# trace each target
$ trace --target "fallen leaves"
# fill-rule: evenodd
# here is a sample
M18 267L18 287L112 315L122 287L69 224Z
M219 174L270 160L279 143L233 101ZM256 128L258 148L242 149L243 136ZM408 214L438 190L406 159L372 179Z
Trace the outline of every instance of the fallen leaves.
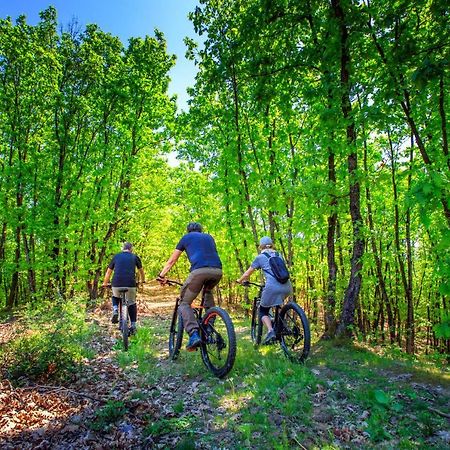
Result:
M6 380L0 381L0 443L12 438L19 436L25 432L37 435L42 434L44 428L50 428L55 422L62 422L72 415L76 414L83 410L89 402L85 399L75 395L69 391L63 392L59 389L47 392L39 392L39 388L34 389L22 388L15 388Z

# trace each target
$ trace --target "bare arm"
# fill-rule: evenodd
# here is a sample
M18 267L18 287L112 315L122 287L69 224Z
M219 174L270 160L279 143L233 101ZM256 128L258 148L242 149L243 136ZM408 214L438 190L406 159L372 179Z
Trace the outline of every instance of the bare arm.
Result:
M177 261L181 255L182 251L175 249L172 254L161 271L159 275L159 277L164 278L166 275Z
M237 283L242 283L243 281L247 281L250 276L256 269L250 266L238 280L237 281L236 279Z
M108 268L105 274L104 280L102 285L104 286L108 285L108 284L110 280L111 275L113 271L112 269Z
M138 269L139 277L139 282L141 283L145 283L145 274L143 268L139 268L141 269Z

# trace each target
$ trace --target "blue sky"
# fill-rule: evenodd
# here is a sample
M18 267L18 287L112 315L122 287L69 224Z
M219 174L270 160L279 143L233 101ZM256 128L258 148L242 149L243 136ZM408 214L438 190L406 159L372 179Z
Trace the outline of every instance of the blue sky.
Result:
M104 31L119 37L125 45L130 37L142 37L146 35L153 36L155 27L163 32L167 42L168 52L177 56L176 66L170 73L172 81L169 90L171 94L178 94L178 106L185 110L187 100L186 87L193 85L196 71L194 64L184 58L185 50L183 38L189 36L198 40L193 30L193 26L187 17L189 11L193 11L199 0L0 0L0 18L9 16L15 21L20 14L26 14L28 24L35 25L39 20L39 12L51 5L57 9L59 25L65 26L75 18L82 28L91 23L96 23Z

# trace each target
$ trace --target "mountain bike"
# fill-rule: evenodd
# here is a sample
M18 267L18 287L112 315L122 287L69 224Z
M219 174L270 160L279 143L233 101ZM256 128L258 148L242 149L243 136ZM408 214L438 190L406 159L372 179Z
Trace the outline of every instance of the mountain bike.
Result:
M275 342L278 342L287 358L294 362L303 362L308 356L310 349L310 329L308 320L302 308L296 303L291 300L284 304L272 307L274 314L270 315L275 333ZM247 281L242 283L243 287L255 286L259 288L259 294L254 297L252 306L251 327L251 339L255 346L259 346L261 342L263 324L259 317L259 310L262 292L265 286Z
M234 327L231 319L229 315L224 309L215 306L210 308L205 311L204 305L205 295L205 287L202 288L202 297L200 305L192 306L198 325L201 341L200 348L202 360L205 365L213 374L219 378L225 377L232 369L235 360L236 352L236 337ZM183 319L179 309L181 298L178 296L176 300L171 322L169 334L169 355L172 360L176 360L179 354L182 345L184 330ZM182 283L172 280L166 280L165 284L171 286L175 285L182 286Z
M128 302L126 294L129 290L126 288L120 288L119 291L120 295L119 310L119 329L121 333L124 349L127 352L129 344L130 328L131 324L129 315L128 310Z
M120 288L119 291L120 294L118 312L119 310L119 329L121 333L124 350L127 351L129 346L129 338L131 334L131 323L128 311L128 300L126 294L128 292L128 288ZM109 284L105 287L111 288L111 284Z

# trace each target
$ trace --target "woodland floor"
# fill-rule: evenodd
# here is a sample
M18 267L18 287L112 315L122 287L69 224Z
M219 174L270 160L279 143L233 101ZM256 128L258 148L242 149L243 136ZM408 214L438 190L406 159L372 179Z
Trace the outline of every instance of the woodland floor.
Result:
M218 380L205 371L199 354L183 353L176 363L168 358L167 333L175 292L155 287L147 288L146 299L139 302L139 321L141 328L136 339L131 341L129 355L121 350L118 331L109 321L110 309L107 301L86 318L96 324L98 331L92 345L95 357L85 360L76 378L62 385L45 382L16 387L6 379L0 379L0 449L91 449L202 448L206 449L271 448L450 448L450 385L448 370L418 369L394 360L371 365L374 360L366 356L367 349L330 348L316 342L305 365L297 367L286 361L283 355L274 349L254 350L248 339L249 330L246 321L234 316L238 338L238 352L235 368L225 380ZM14 322L0 324L0 343L5 343L14 336ZM414 439L415 430L420 430L420 439ZM396 386L395 395L389 388ZM290 404L293 396L297 404ZM373 399L372 391L378 392Z

